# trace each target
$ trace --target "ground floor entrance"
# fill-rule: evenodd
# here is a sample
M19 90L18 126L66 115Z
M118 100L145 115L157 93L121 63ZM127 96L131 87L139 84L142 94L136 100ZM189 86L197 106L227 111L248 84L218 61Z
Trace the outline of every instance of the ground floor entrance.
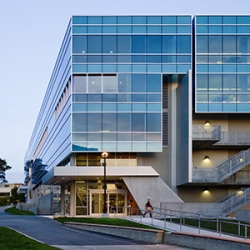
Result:
M127 194L126 190L107 190L106 194L107 204L107 213L126 214L127 202ZM94 190L89 190L90 198L90 215L102 214L104 209L104 191L103 189L99 190L93 189Z
M65 190L64 211L65 214L80 216L85 216L83 215L91 216L102 215L104 211L104 191L102 183L99 179L98 181L76 181L69 184ZM108 182L106 193L106 203L107 205L106 210L108 214L120 215L125 215L128 213L128 209L129 193L125 185L121 180L116 182Z

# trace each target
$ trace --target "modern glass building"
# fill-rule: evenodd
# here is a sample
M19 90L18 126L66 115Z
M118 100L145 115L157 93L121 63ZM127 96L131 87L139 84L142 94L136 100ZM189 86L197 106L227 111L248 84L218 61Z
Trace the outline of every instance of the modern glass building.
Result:
M213 202L246 184L242 179L242 175L247 169L249 163L244 157L244 164L233 172L224 169L231 174L218 180L220 164L230 164L242 149L247 151L250 144L249 118L250 106L250 69L248 65L250 56L250 16L209 16L173 15L171 16L73 16L70 20L38 117L25 158L26 183L28 187L28 201L32 204L38 199L49 207L51 212L60 212L71 216L101 214L103 210L105 188L107 192L107 212L126 213L126 207L143 208L147 198L151 198L152 203L158 207L165 202ZM209 198L198 194L195 199L190 193L200 194L204 188L212 183L214 189ZM239 173L240 183L231 183L229 179ZM208 163L203 161L204 155L214 160ZM108 152L104 167L103 152ZM240 118L242 126L237 126ZM107 183L104 187L105 176Z

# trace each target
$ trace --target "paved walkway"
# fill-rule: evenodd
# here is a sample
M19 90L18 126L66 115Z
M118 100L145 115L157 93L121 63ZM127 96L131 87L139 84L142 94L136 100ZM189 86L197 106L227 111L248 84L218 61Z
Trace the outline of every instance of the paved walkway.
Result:
M11 228L25 235L43 243L54 246L60 249L67 250L116 250L114 249L128 250L190 250L190 248L176 246L164 244L145 244L144 242L120 237L97 233L80 230L72 229L64 226L60 223L52 219L52 216L25 216L9 215L3 212L6 207L0 207L0 226L6 226Z

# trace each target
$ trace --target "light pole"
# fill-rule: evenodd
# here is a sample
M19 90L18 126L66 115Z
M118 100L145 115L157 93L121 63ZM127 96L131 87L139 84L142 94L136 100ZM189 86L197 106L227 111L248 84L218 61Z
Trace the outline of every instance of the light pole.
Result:
M107 187L106 184L106 158L108 157L108 153L107 152L103 152L102 155L103 160L104 158L104 165L103 163L104 169L104 182L103 186L104 192L104 203L103 214L106 215L107 213L107 203L106 199L107 201L106 192Z

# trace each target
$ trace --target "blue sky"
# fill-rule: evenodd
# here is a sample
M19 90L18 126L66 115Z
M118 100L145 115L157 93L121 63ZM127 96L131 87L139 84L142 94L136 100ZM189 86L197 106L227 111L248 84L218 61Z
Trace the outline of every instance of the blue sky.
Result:
M14 0L8 1L0 0L0 88L1 92L0 103L0 158L6 159L12 169L7 172L7 179L9 183L18 182L23 182L24 178L23 174L24 158L33 129L60 47L67 26L71 15L114 15L125 14L129 15L136 14L240 14L249 14L250 0L170 0L153 0L155 1L131 0L122 1L116 0L37 0Z

